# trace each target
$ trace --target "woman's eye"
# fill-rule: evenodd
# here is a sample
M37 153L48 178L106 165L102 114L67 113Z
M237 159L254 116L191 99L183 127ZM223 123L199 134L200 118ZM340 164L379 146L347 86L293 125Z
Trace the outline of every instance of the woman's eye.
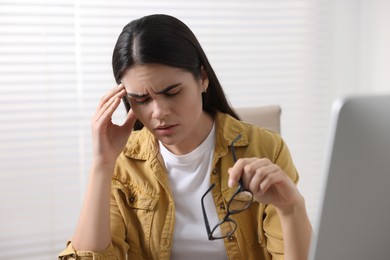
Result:
M168 92L165 94L168 96L174 96L178 94L179 94L180 90L176 90Z
M145 104L151 99L149 98L144 98L142 99L135 99L135 102L138 104Z

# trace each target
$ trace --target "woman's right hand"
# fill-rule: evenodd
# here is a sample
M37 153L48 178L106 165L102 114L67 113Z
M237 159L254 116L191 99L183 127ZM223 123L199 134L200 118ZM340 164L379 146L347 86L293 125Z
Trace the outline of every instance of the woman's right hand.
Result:
M93 164L103 166L102 165L113 166L117 158L122 151L131 133L136 120L136 117L131 109L130 110L124 123L120 126L112 123L112 117L113 114L120 104L122 98L126 95L126 91L123 85L121 84L114 88L102 97L93 117L91 122L92 126L93 156Z

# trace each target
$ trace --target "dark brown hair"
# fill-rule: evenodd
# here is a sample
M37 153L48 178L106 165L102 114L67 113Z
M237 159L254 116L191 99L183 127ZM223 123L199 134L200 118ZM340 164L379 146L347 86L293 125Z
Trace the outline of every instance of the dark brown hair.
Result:
M158 14L143 17L132 21L124 27L118 38L113 52L112 63L115 80L119 84L122 76L125 70L135 65L141 65L151 63L157 63L183 69L192 73L196 79L200 78L202 69L206 72L209 80L208 91L202 94L203 106L203 110L214 116L217 111L229 114L238 119L239 117L230 106L219 81L206 56L199 42L191 30L182 22L176 18L168 15ZM124 101L127 111L131 106L125 97ZM142 128L142 124L138 121L134 129L138 129Z

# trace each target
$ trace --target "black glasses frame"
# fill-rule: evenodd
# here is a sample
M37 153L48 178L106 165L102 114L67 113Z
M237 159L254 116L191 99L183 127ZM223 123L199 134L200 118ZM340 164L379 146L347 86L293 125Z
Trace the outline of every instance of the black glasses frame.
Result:
M240 178L238 182L238 187L230 199L227 205L227 212L223 218L223 219L219 221L213 229L211 229L206 212L204 204L204 199L207 194L213 189L217 186L213 183L201 198L202 210L209 241L210 240L222 239L230 236L237 230L237 225L236 221L230 218L230 215L236 214L245 210L250 207L251 203L253 200L253 195L251 191L245 189L242 178ZM230 206L232 202L237 195L241 193L241 192L245 192L250 193L251 197L251 202L244 207L240 209L236 210L230 210ZM225 223L230 223L232 227L231 231L225 235L217 236L213 236L213 235L217 228ZM239 135L231 142L231 151L234 164L237 160L236 154L234 146L235 142L241 138L241 135Z

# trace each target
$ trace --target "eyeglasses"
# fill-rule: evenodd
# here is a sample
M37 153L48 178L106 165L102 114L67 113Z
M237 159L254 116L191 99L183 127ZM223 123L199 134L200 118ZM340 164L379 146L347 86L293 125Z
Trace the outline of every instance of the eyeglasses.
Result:
M237 225L236 221L230 218L230 215L236 214L241 212L250 207L253 200L253 195L251 191L245 190L242 178L240 178L238 182L238 187L230 199L227 204L227 212L223 219L211 230L210 227L205 208L204 203L204 198L215 186L214 182L202 197L201 200L203 215L208 236L209 241L210 240L222 239L230 236L234 233L237 228ZM241 135L239 135L231 142L231 151L234 163L237 161L234 145L237 140L241 138Z

